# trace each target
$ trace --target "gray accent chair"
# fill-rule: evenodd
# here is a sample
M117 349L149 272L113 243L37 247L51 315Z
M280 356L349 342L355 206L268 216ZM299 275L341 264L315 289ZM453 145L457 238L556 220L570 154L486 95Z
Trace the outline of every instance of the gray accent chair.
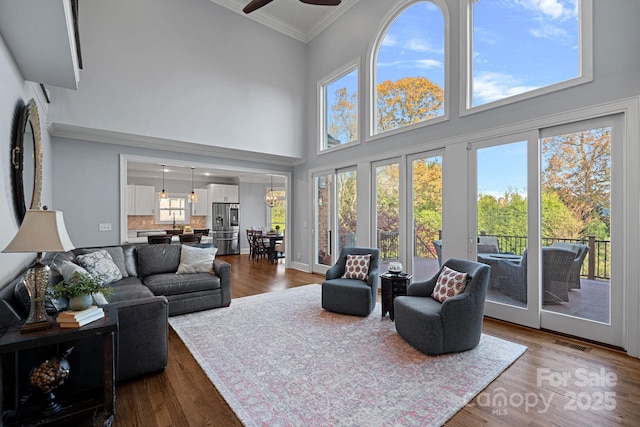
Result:
M543 303L552 304L570 301L568 291L570 287L570 272L576 255L571 250L548 246L541 248L542 254ZM520 261L506 260L499 260L495 267L496 273L499 277L499 290L504 294L522 302L527 302L527 250L526 248Z
M322 284L322 308L328 311L345 314L360 316L368 316L376 305L379 273L379 250L376 248L344 247L335 265L326 272L326 279ZM371 254L367 281L342 278L344 274L347 255L366 255Z
M569 280L569 289L581 289L581 271L582 265L590 248L583 244L567 242L554 242L550 247L557 247L570 250L575 253L575 258L571 267L568 280Z
M491 268L486 264L460 259L449 259L435 276L426 281L413 283L408 287L406 296L399 296L394 299L395 327L400 336L410 344L423 353L433 355L470 350L479 344L481 335L486 293ZM468 273L467 283L463 292L441 303L431 297L438 277L445 265L454 270Z

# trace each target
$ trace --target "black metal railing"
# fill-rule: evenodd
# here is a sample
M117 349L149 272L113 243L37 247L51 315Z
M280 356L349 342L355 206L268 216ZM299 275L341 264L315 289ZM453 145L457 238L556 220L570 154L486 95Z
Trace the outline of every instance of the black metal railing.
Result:
M556 242L567 242L587 245L589 249L581 270L581 275L589 279L610 279L611 242L607 240L598 240L592 235L584 238L576 239L546 237L542 239L542 246L549 246ZM399 258L400 237L398 232L387 232L378 230L377 239L381 260L394 260ZM494 237L498 239L500 252L521 255L527 246L528 238L524 236L497 235L481 233L481 235ZM427 242L416 233L414 240L414 254L419 257L426 258L437 258L432 242ZM344 235L345 242L355 246L355 234ZM344 239L341 235L341 244Z

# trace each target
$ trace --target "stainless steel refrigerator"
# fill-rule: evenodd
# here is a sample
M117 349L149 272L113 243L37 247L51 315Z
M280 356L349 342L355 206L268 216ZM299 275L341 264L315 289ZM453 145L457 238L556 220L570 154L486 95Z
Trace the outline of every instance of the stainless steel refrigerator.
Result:
M212 203L212 223L211 234L214 246L218 248L217 255L240 254L239 233L239 204L235 203Z

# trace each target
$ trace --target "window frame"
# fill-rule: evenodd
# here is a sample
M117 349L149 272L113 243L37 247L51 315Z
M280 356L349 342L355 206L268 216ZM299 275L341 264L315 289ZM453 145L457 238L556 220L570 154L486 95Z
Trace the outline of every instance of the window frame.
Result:
M466 4L461 4L460 21L460 108L460 117L462 117L503 106L542 95L551 93L587 83L593 81L593 0L578 0L579 4L579 73L577 77L550 85L476 106L472 106L473 98L473 73L472 68L473 42L473 15L472 11L475 0L466 0Z
M170 193L167 199L182 199L184 203L185 218L183 223L176 220L176 224L189 224L191 220L191 211L190 206L192 205L188 202L188 198L186 194L172 194ZM167 221L161 221L161 211L168 211L179 210L177 209L160 209L160 199L156 199L157 201L157 206L156 210L155 219L156 224L173 224L173 220Z
M391 10L380 27L369 51L367 91L366 108L367 113L366 122L367 129L366 140L368 142L447 121L450 119L450 113L451 63L451 45L450 40L451 36L450 13L448 6L444 0L413 0L408 2L404 2ZM378 53L385 35L390 27L401 14L414 5L423 2L431 2L441 10L443 20L444 44L444 114L428 120L383 132L376 134L377 113L376 104L377 89L376 91Z
M317 150L317 155L328 153L354 146L359 145L362 138L360 114L362 106L362 99L360 87L361 85L361 57L357 58L345 64L338 68L333 72L319 80L317 84L318 112L317 116L318 120L317 128L319 128ZM357 71L356 97L358 102L356 116L357 120L358 138L350 142L332 147L326 147L326 141L328 132L327 125L327 107L326 90L327 86L331 84L353 72Z

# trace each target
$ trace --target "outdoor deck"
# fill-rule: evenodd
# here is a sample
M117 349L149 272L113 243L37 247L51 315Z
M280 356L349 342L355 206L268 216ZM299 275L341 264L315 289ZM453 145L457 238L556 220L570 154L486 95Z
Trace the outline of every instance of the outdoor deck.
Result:
M543 310L577 317L604 323L610 323L610 280L592 280L581 278L581 289L573 289L569 291L569 302L556 304L543 304ZM437 259L414 257L413 263L414 267L412 282L428 280L439 271L439 265ZM490 287L487 293L487 300L519 307L526 307L525 303L513 299ZM380 266L380 273L386 272L389 261L381 261Z

